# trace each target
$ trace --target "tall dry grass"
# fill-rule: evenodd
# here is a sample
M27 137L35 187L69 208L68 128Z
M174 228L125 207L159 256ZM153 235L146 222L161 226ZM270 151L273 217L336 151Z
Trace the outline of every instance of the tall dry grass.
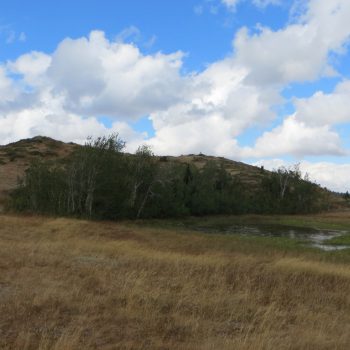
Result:
M0 216L0 349L74 350L79 349L202 349L209 350L224 349L265 350L278 349L350 349L350 268L347 264L329 262L318 255L288 252L266 247L260 248L253 243L249 246L238 238L202 235L155 229L138 228L127 224L99 223L62 219L28 218Z

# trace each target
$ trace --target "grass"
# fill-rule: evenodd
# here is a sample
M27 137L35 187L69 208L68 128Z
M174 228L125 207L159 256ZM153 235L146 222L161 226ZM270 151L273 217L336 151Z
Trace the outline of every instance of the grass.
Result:
M350 234L346 234L336 237L333 238L327 241L327 244L334 245L350 245Z
M217 235L201 235L165 222L147 226L133 223L90 222L78 220L32 217L0 216L0 349L54 349L58 350L93 349L239 349L245 350L300 349L348 349L350 342L350 255L349 251L328 253L302 247L297 243L289 240ZM339 224L345 225L348 219L344 216ZM303 218L323 222L324 218ZM328 219L335 224L336 218Z
M321 214L309 215L243 215L233 216L223 215L199 217L188 217L183 219L161 220L155 220L139 221L144 225L162 226L165 228L183 227L188 226L188 227L201 225L203 227L211 227L226 226L234 224L274 224L299 227L308 227L318 229L350 230L350 211L344 211L340 212L333 212Z

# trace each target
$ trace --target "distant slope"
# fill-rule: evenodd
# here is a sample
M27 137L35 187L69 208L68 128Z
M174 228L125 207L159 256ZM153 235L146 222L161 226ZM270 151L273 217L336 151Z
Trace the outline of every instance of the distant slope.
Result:
M167 157L159 157L160 160L165 158L170 161L193 164L200 169L204 167L209 161L222 165L231 175L236 177L243 183L249 185L249 187L253 192L258 189L261 183L261 180L271 172L263 168L232 160L222 157L209 156L201 154L197 155L192 154L190 155L183 155L176 157L169 156ZM331 208L334 209L341 209L348 208L348 204L341 195L330 191L319 186L319 191L323 192L328 195Z
M26 169L27 169L31 162L37 159L57 159L66 157L78 146L74 144L57 141L47 137L38 136L30 139L26 139L0 147L0 209L2 208L8 194L12 190L17 186L19 178L23 177Z
M3 207L9 192L17 186L19 178L23 177L26 170L32 161L37 159L48 160L63 159L72 153L79 145L71 143L66 143L46 137L38 136L33 138L21 140L4 146L0 146L0 212ZM237 176L243 183L248 184L250 188L255 189L259 186L261 179L269 173L268 171L258 167L220 157L216 157L204 155L195 155L184 155L177 157L169 156L156 158L161 162L178 162L192 164L200 169L210 161L217 163L222 164L227 171L234 176ZM346 203L342 197L327 191L331 199L332 207L344 207ZM321 187L319 191L324 191Z
M178 157L167 157L170 161L174 161L183 163L187 163L195 165L199 169L203 168L209 161L214 162L218 164L223 166L230 174L239 178L242 182L253 186L257 186L261 180L268 172L262 168L246 164L245 163L227 159L223 157L218 157L203 155L195 155L182 155Z

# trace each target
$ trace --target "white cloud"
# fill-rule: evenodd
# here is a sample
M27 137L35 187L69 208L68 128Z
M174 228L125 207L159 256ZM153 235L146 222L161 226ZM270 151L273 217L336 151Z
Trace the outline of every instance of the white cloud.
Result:
M0 25L0 37L4 37L6 44L13 44L16 42L25 42L26 40L26 35L24 32L20 32L19 34L14 30L12 25Z
M193 76L186 95L182 101L163 111L152 113L151 117L156 133L156 137L150 141L154 146L155 152L182 153L200 152L235 157L239 156L234 137L238 136L243 130L252 125L266 122L272 120L274 116L271 106L281 101L276 90L267 88L263 90L244 84L245 70L232 65L232 60L228 59L209 66L205 71L200 74Z
M302 122L298 121L293 115L283 120L283 124L268 132L265 132L256 142L254 148L245 148L243 152L246 157L271 157L280 156L288 154L298 157L302 157L306 155L313 155L317 156L326 155L345 155L339 135L327 126L317 126L311 127Z
M311 0L299 20L277 31L265 28L254 34L243 28L236 35L233 42L234 51L224 59L208 65L203 71L183 75L182 70L183 52L143 54L136 45L125 43L120 39L108 40L102 31L92 31L88 37L63 40L51 55L33 51L0 67L0 116L3 140L33 136L38 132L61 138L81 139L81 133L85 137L93 131L108 133L108 129L99 122L97 116L113 117L120 121L112 127L122 127L129 140L144 140L144 135L132 132L126 122L150 115L156 134L148 142L153 145L155 153L172 154L200 152L231 157L260 157L290 154L298 157L327 154L338 155L344 154L340 138L332 128L334 122L348 121L346 101L349 87L347 82L341 83L334 93L328 95L321 92L309 99L295 100L296 114L288 117L276 128L260 137L253 148L239 148L236 139L247 128L258 125L265 125L277 117L273 107L282 102L281 89L293 81L307 81L334 72L329 59L330 53L342 53L349 37L350 2L343 0ZM255 5L266 6L274 1L255 0ZM226 0L227 6L235 6L239 1ZM137 34L137 30L129 28L126 34ZM23 78L13 79L13 73ZM67 121L65 129L63 121L66 117Z
M337 85L335 89L332 93L327 94L321 91L319 91L309 98L294 99L294 103L296 110L296 115L297 119L311 125L332 125L341 123L350 122L350 111L349 107L350 95L350 80L345 80Z
M117 41L122 43L128 39L131 39L136 42L140 39L141 33L139 29L135 26L129 26L123 30L117 35L116 40Z
M238 148L236 141L232 137L233 132L232 124L227 120L217 115L213 115L208 117L200 119L194 119L185 123L172 126L165 126L156 131L156 136L148 141L157 154L167 155L171 154L176 155L192 153L201 153L221 156L224 155L233 157L240 154Z
M252 3L256 6L260 8L264 8L270 5L280 5L282 1L283 0L251 0ZM238 3L245 1L246 0L221 0L221 1L227 8L231 10L235 10Z
M157 36L156 35L152 35L147 41L143 43L143 47L147 49L149 49L153 47L157 40Z
M304 172L309 174L311 179L313 179L324 187L326 187L334 191L343 192L350 191L349 181L350 175L350 164L338 164L327 162L314 163L308 162L301 162L301 170Z
M282 85L295 82L314 80L320 77L335 74L329 62L329 52L341 53L343 48L348 42L350 35L350 28L348 21L350 14L350 2L346 0L311 0L307 10L298 23L291 24L282 29L274 31L268 28L261 28L257 34L250 34L246 28L241 29L236 36L234 42L237 63L251 69L248 78L251 83L264 85L269 84L277 84Z
M25 33L23 32L21 32L18 37L18 40L21 42L25 42L27 38Z
M253 0L253 4L257 6L258 7L262 8L266 7L270 5L281 5L282 1L283 0Z
M167 107L183 97L185 80L180 75L179 70L182 64L182 53L178 52L168 55L160 53L150 56L144 56L135 45L108 41L102 32L95 31L90 34L89 38L67 39L60 44L53 55L48 74L55 93L65 96L65 106L68 110L78 113L92 115L107 115L117 117L136 118Z
M4 118L8 121L13 109L25 116L21 120L27 137L35 132L50 133L56 116L57 122L67 114L67 128L73 127L70 122L73 116L83 115L89 117L104 115L131 120L150 114L157 136L151 140L156 152L174 153L179 149L175 144L182 143L181 149L183 153L193 152L194 148L203 152L229 155L238 154L234 137L247 127L256 123L264 123L275 118L270 106L280 102L278 91L267 87L263 90L243 83L248 71L243 67L237 67L231 58L211 64L203 72L184 76L180 74L182 56L181 52L166 55L161 53L145 56L134 45L108 41L102 32L92 32L88 38L67 39L62 42L52 56L37 52L31 52L7 64L7 73L23 76L16 84L22 89L16 108L12 105L6 109ZM50 122L32 117L40 109L39 115L50 115ZM194 128L188 131L191 142L183 142L183 129ZM87 119L81 119L83 125L81 129L86 133ZM63 132L59 125L56 132L57 137ZM4 81L11 82L4 72ZM34 120L29 123L24 123L25 118ZM33 122L40 125L34 128ZM20 129L14 128L12 133ZM18 136L23 137L21 131ZM219 128L225 129L222 133ZM212 141L208 142L209 136Z
M0 65L0 108L4 106L12 101L16 98L17 94L17 92L15 88L14 83L7 75L6 69L5 67Z
M232 10L233 8L234 10L237 5L241 0L222 0L222 3L230 9Z
M41 86L45 83L47 83L46 74L49 67L51 63L51 58L49 55L39 52L34 51L27 54L21 55L16 61L7 63L7 69L9 73L21 75L24 83L32 87L37 87Z
M171 153L171 148L181 153L202 151L209 148L212 154L217 154L218 149L227 157L260 157L290 154L299 157L310 155L345 155L340 136L330 127L335 121L329 113L331 109L335 114L338 107L338 119L344 121L348 118L347 99L349 87L347 83L340 84L337 91L341 96L331 104L325 99L320 99L320 114L315 113L318 109L309 107L317 104L309 100L296 100L296 114L285 119L282 124L258 139L254 148L239 149L234 139L248 127L269 120L274 116L271 107L281 101L278 97L279 87L294 80L303 80L318 76L326 71L328 50L340 46L345 42L344 35L336 43L323 48L324 52L320 57L316 54L316 61L307 57L313 49L313 38L305 39L305 35L309 30L309 24L290 25L284 31L274 32L266 29L254 38L246 36L249 53L245 52L239 44L236 49L236 55L211 65L202 73L192 77L192 86L187 97L180 102L163 111L158 112L151 115L156 132L156 136L152 141L157 151ZM219 126L226 130L216 138L216 144L212 145L209 141L206 148L201 144L202 140L212 140L215 130L211 133L204 122L216 119ZM307 107L309 117L313 116L316 120L325 119L321 114L327 116L328 123L312 123L306 117ZM278 49L289 45L290 49L286 54L278 55ZM243 32L241 31L235 40L236 45ZM247 54L247 58L242 59L242 53ZM200 129L191 132L187 129Z
M113 123L111 128L106 127L94 117L84 118L72 113L68 113L60 108L59 101L50 101L37 108L27 109L14 113L9 113L4 117L0 117L0 137L1 143L5 144L16 141L20 139L32 137L38 135L43 135L67 142L85 143L87 136L100 136L109 134L113 132L118 132L123 140L128 140L127 150L131 152L135 151L139 145L145 141L145 135L132 130L128 124L124 122L117 122Z

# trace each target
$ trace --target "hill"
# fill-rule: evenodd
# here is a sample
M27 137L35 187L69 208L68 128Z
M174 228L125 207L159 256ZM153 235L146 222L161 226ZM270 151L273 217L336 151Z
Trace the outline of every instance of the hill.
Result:
M64 159L80 146L73 143L66 143L42 136L38 136L33 138L21 140L4 146L0 146L0 211L4 204L10 191L17 187L18 179L24 176L25 171L34 160L57 160ZM216 157L199 154L200 155L191 154L176 157L172 156L157 156L156 159L163 164L182 163L191 164L200 169L204 167L209 161L221 166L229 173L246 185L253 191L259 187L263 178L271 172L262 168L246 164L245 163L227 159L223 157ZM346 202L341 196L320 188L318 189L325 193L329 199L331 207L336 208L345 206Z
M222 157L218 157L210 156L202 154L197 155L193 154L188 155L183 155L176 157L166 157L169 161L184 163L192 164L199 169L203 168L208 162L213 162L221 165L232 175L239 178L242 182L253 186L257 186L264 175L265 170L259 167L253 166L245 163L232 160ZM160 157L159 157L161 161L165 157Z
M20 140L20 141L3 146L0 146L0 209L1 209L8 195L8 193L16 187L18 183L18 179L24 176L25 171L34 160L42 159L49 160L58 159L67 157L78 145L71 143L66 143L46 137L38 136L33 138Z

